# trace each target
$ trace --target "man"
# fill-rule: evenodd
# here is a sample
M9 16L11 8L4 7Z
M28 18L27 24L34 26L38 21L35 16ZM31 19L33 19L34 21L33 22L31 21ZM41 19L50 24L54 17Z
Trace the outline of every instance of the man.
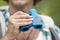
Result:
M8 17L8 23L6 25L8 25L8 29L7 32L4 37L1 38L1 40L51 40L51 34L48 27L52 26L57 34L58 33L57 35L59 34L59 31L58 28L55 25L53 21L50 17L44 15L39 15L43 20L42 21L44 22L45 28L43 28L43 30L40 31L40 30L36 29L33 28L32 26L28 31L25 32L22 32L19 29L20 26L31 24L33 19L32 16L30 16L28 11L29 11L29 9L33 8L35 6L36 2L40 1L40 0L4 0L7 1L9 3L9 9L8 12L10 16ZM8 16L8 15L5 15ZM6 14L7 14L7 13ZM45 21L44 21L45 20ZM57 31L56 31L57 30Z

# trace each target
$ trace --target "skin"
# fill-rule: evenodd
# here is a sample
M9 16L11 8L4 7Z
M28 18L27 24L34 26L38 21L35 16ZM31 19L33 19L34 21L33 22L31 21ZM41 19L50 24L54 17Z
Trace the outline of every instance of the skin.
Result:
M9 11L10 15L8 19L8 30L6 34L1 40L36 40L37 37L40 31L36 29L35 30L32 26L28 31L24 32L21 32L19 29L20 26L31 24L33 19L32 16L30 16L28 12L30 8L31 9L33 6L33 1L35 0L9 0Z

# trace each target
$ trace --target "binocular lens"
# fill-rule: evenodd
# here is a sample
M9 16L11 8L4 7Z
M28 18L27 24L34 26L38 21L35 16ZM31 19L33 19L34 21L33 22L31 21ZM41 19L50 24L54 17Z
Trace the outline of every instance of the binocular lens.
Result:
M29 28L27 27L22 27L24 28L20 27L19 29L24 32L29 30Z
M37 25L33 27L36 29L38 29L42 27L42 25Z

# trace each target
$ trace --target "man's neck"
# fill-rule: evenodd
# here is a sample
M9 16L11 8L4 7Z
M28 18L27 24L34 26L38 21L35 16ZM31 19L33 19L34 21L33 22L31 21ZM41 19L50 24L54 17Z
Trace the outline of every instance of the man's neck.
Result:
M17 8L16 8L12 6L9 7L10 16L11 14L12 16L15 12L19 11L22 11L26 13L28 13L29 9L30 9L34 6L32 5L28 5L23 7Z

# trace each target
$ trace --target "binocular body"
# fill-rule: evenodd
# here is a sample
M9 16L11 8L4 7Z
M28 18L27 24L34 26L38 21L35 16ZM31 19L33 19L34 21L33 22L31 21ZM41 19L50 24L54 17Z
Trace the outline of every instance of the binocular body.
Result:
M38 29L42 28L43 23L42 22L40 17L39 17L37 12L36 9L33 8L29 10L29 15L33 17L33 20L31 24L19 27L21 28L19 29L23 32L27 31L32 27L36 28L34 29Z

